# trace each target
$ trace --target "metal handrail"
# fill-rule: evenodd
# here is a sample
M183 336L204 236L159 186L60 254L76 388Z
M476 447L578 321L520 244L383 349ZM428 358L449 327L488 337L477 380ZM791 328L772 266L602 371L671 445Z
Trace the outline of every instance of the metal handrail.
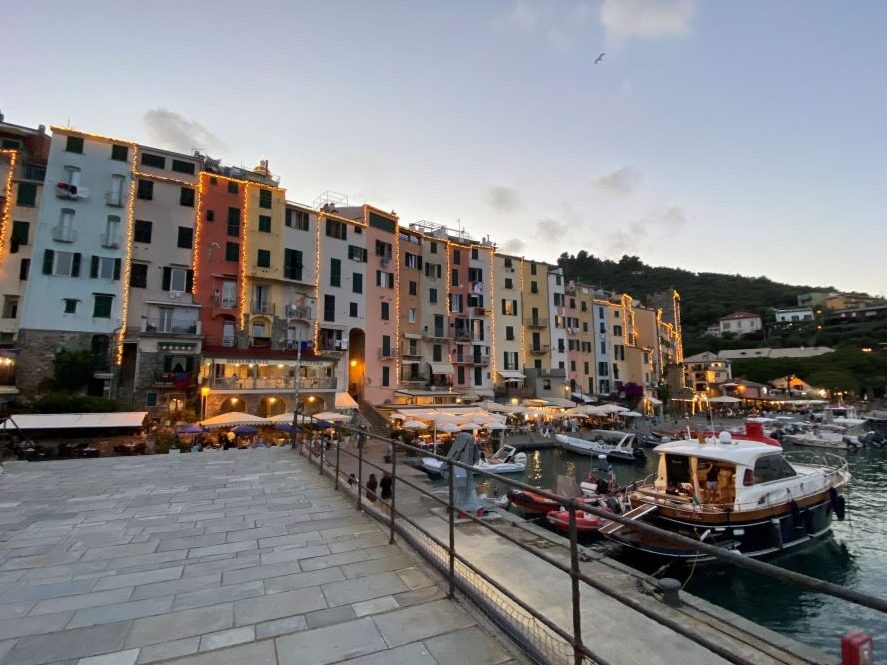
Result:
M393 506L388 517L370 512L375 518L389 522L392 543L395 530L406 536L405 528L396 524L398 519L416 529L448 552L449 563L447 574L451 596L455 586L467 587L454 570L457 561L480 577L495 590L511 600L524 611L570 645L576 665L587 662L605 663L581 642L581 609L578 583L582 582L669 628L731 662L746 664L751 662L635 600L623 596L583 573L578 565L578 541L575 526L576 510L580 509L593 515L690 548L736 566L787 582L804 589L829 595L882 612L887 613L887 600L882 599L788 570L712 545L690 538L586 504L580 498L566 497L426 451L415 446L363 431L349 425L336 425L337 429L386 443L391 450L392 475L397 482L446 507L449 512L449 545L440 541ZM566 564L519 540L500 528L471 514L464 515L473 523L480 525L559 570L570 575L573 588L573 634L569 635L560 627L551 625L549 620L455 552L453 496L453 467L460 467L480 476L551 499L564 506L570 515L570 565ZM445 462L449 470L448 479L449 490L446 500L403 477L396 476L397 449L410 451ZM340 457L342 452L358 459L357 507L362 509L363 465L383 472L387 469L366 459L359 443L357 453L341 449L341 442L337 440L334 476L338 488L340 472ZM321 448L319 471L323 472L324 454ZM512 635L524 643L526 636ZM484 605L484 598L475 598L477 603Z

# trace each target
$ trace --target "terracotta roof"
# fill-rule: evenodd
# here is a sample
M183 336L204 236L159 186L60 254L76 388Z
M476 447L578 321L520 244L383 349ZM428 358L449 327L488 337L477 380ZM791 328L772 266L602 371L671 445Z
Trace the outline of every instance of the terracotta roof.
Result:
M748 312L736 312L723 317L718 319L719 321L728 320L739 319L756 318L760 318L760 315Z

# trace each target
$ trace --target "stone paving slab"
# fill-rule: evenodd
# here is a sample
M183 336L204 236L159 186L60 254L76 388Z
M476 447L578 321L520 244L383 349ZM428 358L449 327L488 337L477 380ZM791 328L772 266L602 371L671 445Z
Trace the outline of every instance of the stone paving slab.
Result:
M331 481L287 448L250 451L6 464L0 482L0 665L138 665L161 662L188 665L264 664L439 665L459 662L498 665L514 656L435 585L432 573L398 545L389 545L387 531L355 508L352 499L333 490Z

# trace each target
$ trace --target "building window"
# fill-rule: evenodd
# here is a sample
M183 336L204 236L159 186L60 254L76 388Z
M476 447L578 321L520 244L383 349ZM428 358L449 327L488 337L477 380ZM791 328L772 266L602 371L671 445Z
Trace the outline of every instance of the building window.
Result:
M94 303L93 318L110 318L113 300L113 295L107 294L94 294Z
M347 228L346 223L331 219L326 219L326 227L325 231L327 236L342 240L347 240Z
M226 242L225 251L225 260L232 262L239 262L239 250L240 248L239 243L231 242Z
M29 238L29 230L30 224L26 221L14 221L12 227L10 242L10 253L17 253L20 246L27 246Z
M13 319L17 318L19 301L19 297L15 295L4 295L2 318L7 319Z
M360 273L353 273L352 284L352 291L355 293L363 293L363 275Z
M331 258L330 261L330 286L335 287L341 287L341 259Z
M141 164L152 168L161 169L165 169L165 158L161 156L148 153L141 153Z
M418 285L416 281L409 281L408 289L409 291L409 295L414 296L418 295L417 294Z
M239 208L230 207L228 208L227 223L227 235L237 237L240 235L241 212Z
M404 263L405 267L415 269L422 269L422 260L420 256L409 252L404 252Z
M37 185L33 183L26 183L22 182L18 184L16 203L17 206L26 207L33 207L36 205Z
M531 275L536 275L537 273L537 264L533 260L530 265L530 271Z
M375 245L375 255L381 257L391 259L393 249L391 244L380 240L376 240Z
M457 249L453 250L452 260L454 265L460 265L461 263L461 251Z
M191 249L193 246L193 228L189 227L183 227L179 226L178 231L177 246L180 248Z
M451 269L451 286L456 287L460 286L459 285L459 281L458 270L456 269Z
M181 268L163 267L162 290L174 293L178 293L191 292L193 284L193 271Z
M130 270L130 287L137 288L147 288L147 280L148 264L142 264L132 263Z
M505 278L504 283L504 288L508 289L512 289L513 287L513 280L510 278Z
M335 321L335 297L331 295L324 295L324 309L323 320L327 322L331 322Z
M381 308L380 313L381 319L386 321L390 319L390 304L383 300L380 304Z
M478 248L475 247L471 249L471 259L474 260L478 260L479 258L479 252Z
M221 294L218 295L222 309L232 309L235 307L237 300L237 283L233 281L223 281L222 284Z
M358 318L358 303L350 302L349 305L349 316L353 318Z
M127 162L129 158L128 155L129 147L125 145L113 144L111 148L111 159L118 161Z
M382 377L381 379L383 387L388 387L390 384L390 368L387 366L382 366Z
M84 140L82 137L70 136L66 136L66 146L65 150L68 152L82 154L84 147Z
M432 348L432 362L442 362L442 348L440 344L434 344Z
M302 251L285 248L284 253L284 278L294 280L302 280Z
M352 245L348 245L348 259L353 260L359 262L367 262L367 249Z
M150 244L152 240L153 223L150 221L137 219L134 223L133 241L139 243Z
M259 215L258 220L258 232L271 233L271 217L266 215Z
M63 299L64 305L64 314L72 314L76 313L78 299L65 298Z
M408 309L408 323L416 323L417 317L417 310L413 306Z
M208 222L214 222L214 210L211 209L207 209L205 215L205 220Z
M506 341L514 341L515 339L514 326L506 326L505 331L505 337Z
M153 187L154 183L151 181L139 178L137 188L137 197L142 200L153 200Z
M29 273L30 264L31 262L30 258L22 258L20 262L19 277L20 281L27 281Z
M298 230L307 231L309 230L309 217L308 213L300 210L291 209L287 209L285 213L285 225L288 227L293 227Z
M259 208L270 209L272 208L272 191L265 189L259 189Z
M188 207L194 207L195 197L195 190L190 187L181 187L180 194L180 205Z
M237 183L232 181L228 181L227 186L227 190L229 194L238 194L238 185Z
M434 304L438 303L438 293L436 288L430 288L429 291L429 303Z
M531 294L537 294L539 293L538 284L536 281L531 281L530 286L530 290Z
M175 172L187 174L192 175L195 173L195 167L194 163L173 159L171 165L171 170Z
M120 275L121 261L119 258L91 256L90 275L91 278L110 280L120 280Z
M257 261L256 266L263 268L271 268L271 254L270 250L259 249L257 252Z
M393 289L394 284L394 274L382 271L376 271L376 286L383 288Z
M439 253L438 252L437 243L435 242L430 242L429 247L430 253L435 254Z
M59 276L64 276L79 277L81 258L81 253L57 251L48 249L44 251L43 270L43 274Z

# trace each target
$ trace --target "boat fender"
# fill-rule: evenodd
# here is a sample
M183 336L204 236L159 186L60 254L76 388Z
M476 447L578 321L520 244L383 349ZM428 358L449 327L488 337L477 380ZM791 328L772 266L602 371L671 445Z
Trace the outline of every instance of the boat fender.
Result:
M797 527L800 520L800 510L796 501L792 500L789 504L794 526Z
M833 487L829 489L829 497L832 511L839 521L843 521L846 514L846 502L845 497L839 495L836 489Z
M606 505L610 512L615 514L619 514L622 512L621 507L619 502L616 498L612 497L608 497L606 500Z

